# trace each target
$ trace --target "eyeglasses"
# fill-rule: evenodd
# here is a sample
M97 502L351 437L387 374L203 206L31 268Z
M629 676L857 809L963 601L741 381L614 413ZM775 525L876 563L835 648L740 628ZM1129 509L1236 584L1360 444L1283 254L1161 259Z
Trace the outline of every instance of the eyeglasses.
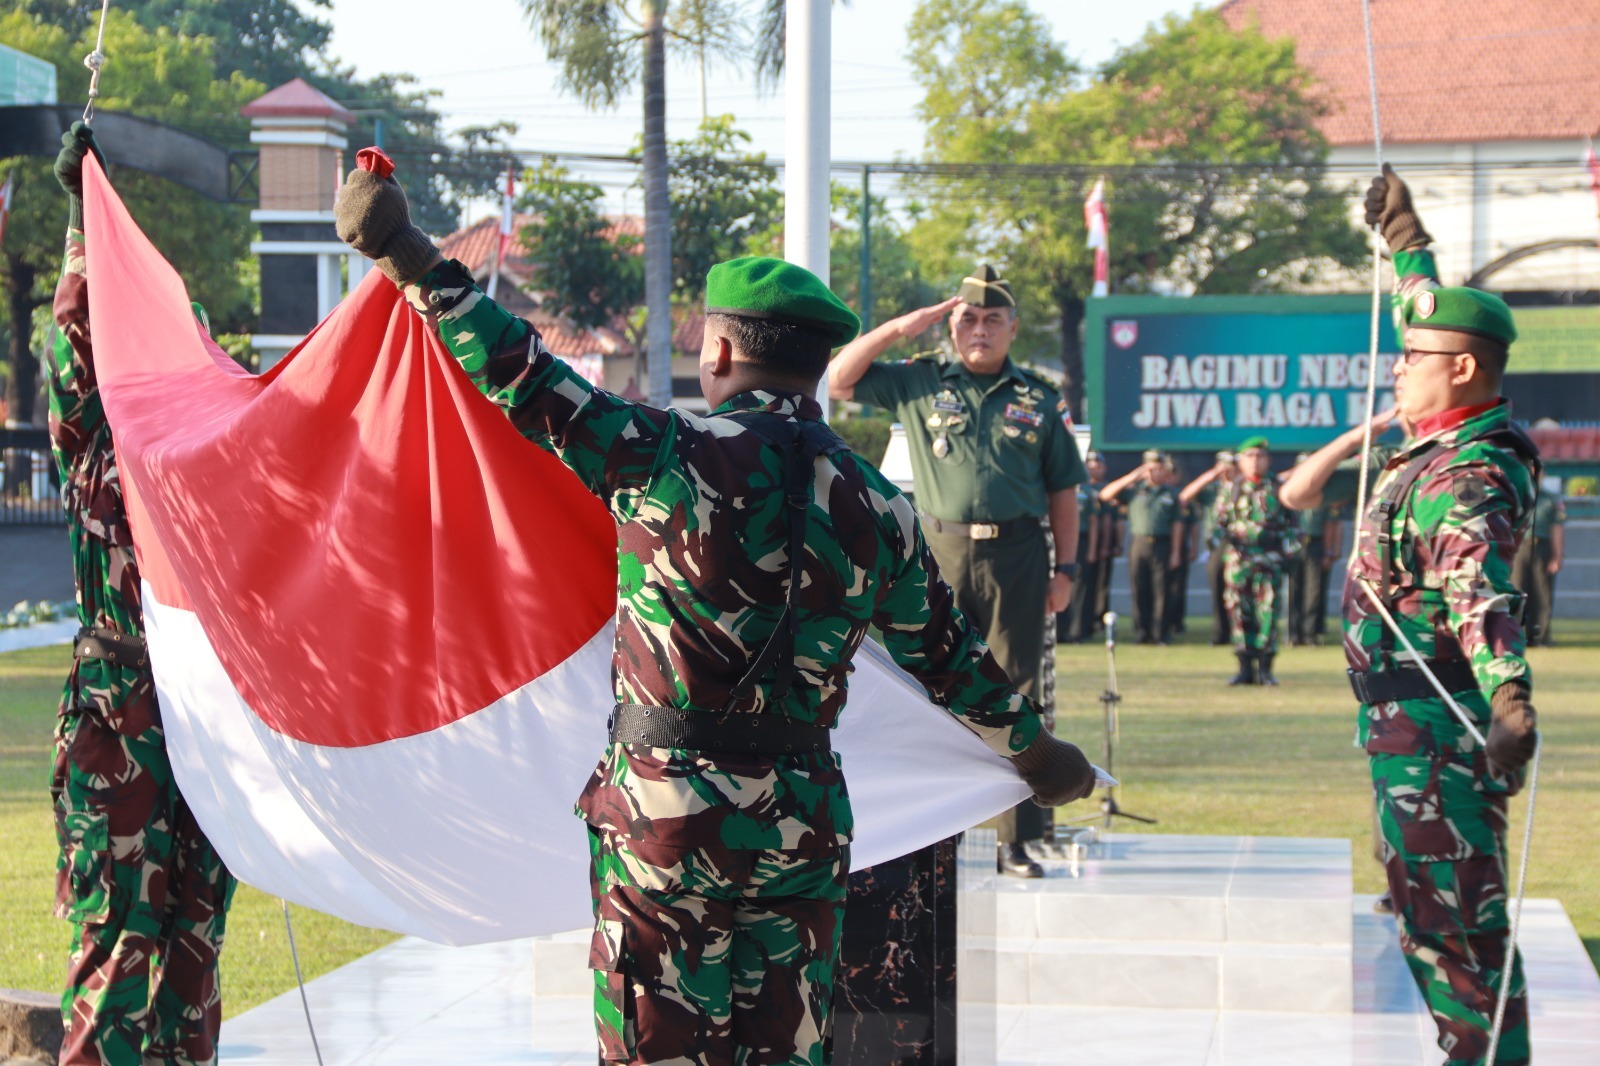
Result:
M1406 365L1413 365L1423 357L1432 356L1457 356L1465 353L1454 351L1439 351L1415 349L1407 347L1402 349L1402 362Z

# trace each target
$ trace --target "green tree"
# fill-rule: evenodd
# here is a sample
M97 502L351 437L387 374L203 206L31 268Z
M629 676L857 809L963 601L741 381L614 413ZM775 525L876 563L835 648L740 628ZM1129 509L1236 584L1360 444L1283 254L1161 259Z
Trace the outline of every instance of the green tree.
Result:
M764 152L746 151L751 135L734 127L731 114L708 119L695 138L673 142L669 148L674 294L682 303L694 303L703 296L706 273L718 261L748 254L759 235L782 223L783 195Z
M861 307L861 226L862 188L835 181L831 189L832 228L830 240L830 288L862 312L864 319L876 324L943 299L951 290L938 288L924 273L920 259L909 240L905 223L891 212L884 197L871 194L869 218L872 308Z
M238 109L265 90L263 85L237 74L216 78L211 40L145 29L129 13L112 10L103 47L111 59L102 77L99 105L104 110L122 110L183 126L228 131L242 142L247 129ZM134 218L153 236L207 309L218 331L242 329L251 320L254 291L248 265L252 229L246 207L216 204L150 175L124 169L113 175L119 192ZM9 374L7 397L13 418L26 422L37 418L38 362L31 341L36 310L47 305L58 275L66 220L66 201L45 159L0 160L0 182L8 173L16 177L16 197L3 251ZM96 28L86 22L74 33L25 11L14 10L0 16L0 37L13 47L56 64L59 96L65 100L84 99L89 75L81 60L94 46Z
M921 189L931 208L911 238L934 274L954 276L976 256L1002 261L1017 288L1032 345L1052 334L1075 412L1082 414L1081 325L1093 273L1080 208L1097 176L1106 175L1114 291L1263 292L1303 285L1363 262L1364 240L1349 222L1343 197L1324 183L1327 147L1315 124L1328 106L1288 40L1268 40L1253 28L1236 32L1211 10L1166 18L1092 74L1076 68L1024 0L978 0L956 12L923 0L912 19L910 60L926 92L919 112L927 125L929 162L976 165L959 176L926 179ZM999 160L1020 165L983 169Z
M531 251L530 259L538 268L539 287L549 294L545 306L554 309L582 328L607 326L629 315L643 299L643 268L638 238L618 232L599 209L605 194L601 187L575 180L567 169L549 160L523 175L528 187L518 201L519 209L534 213L536 220L521 231Z

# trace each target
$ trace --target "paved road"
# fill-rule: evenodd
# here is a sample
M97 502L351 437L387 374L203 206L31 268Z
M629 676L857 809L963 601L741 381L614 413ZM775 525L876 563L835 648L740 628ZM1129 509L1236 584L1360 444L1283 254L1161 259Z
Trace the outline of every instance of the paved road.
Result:
M49 527L0 527L0 614L19 601L69 601L75 597L69 549L64 526Z

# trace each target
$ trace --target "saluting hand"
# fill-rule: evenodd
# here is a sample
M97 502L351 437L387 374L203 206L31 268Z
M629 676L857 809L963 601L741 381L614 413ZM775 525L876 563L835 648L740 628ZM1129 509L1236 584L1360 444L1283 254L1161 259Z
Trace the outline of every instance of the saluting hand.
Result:
M959 296L949 298L941 303L909 312L892 320L901 338L911 339L925 332L943 320L961 301Z

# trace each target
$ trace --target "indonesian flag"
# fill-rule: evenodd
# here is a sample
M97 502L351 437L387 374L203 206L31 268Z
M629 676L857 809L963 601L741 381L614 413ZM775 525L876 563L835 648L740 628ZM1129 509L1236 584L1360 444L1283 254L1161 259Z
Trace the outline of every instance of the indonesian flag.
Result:
M1109 258L1108 235L1109 220L1107 207L1104 198L1104 181L1102 177L1097 181L1084 205L1084 212L1087 235L1086 247L1095 251L1094 266L1094 280L1092 296L1101 297L1108 295L1109 275Z
M513 217L515 172L514 163L508 162L505 179L499 235L499 239L486 293L491 299L495 299L500 269L510 251L513 238Z
M4 184L0 186L0 245L3 245L13 198L14 184L14 173L7 176Z
M265 891L352 921L459 945L577 928L590 922L585 828L572 806L605 746L616 573L614 523L558 460L519 437L381 274L374 272L282 361L260 377L243 372L196 324L181 280L140 232L93 160L86 167L87 264L98 377L115 438L145 587L145 618L175 775L200 824L235 874ZM893 669L879 649L863 648L836 743L848 770L858 829L853 858L860 867L927 845L1004 810L1027 795L1009 766Z

